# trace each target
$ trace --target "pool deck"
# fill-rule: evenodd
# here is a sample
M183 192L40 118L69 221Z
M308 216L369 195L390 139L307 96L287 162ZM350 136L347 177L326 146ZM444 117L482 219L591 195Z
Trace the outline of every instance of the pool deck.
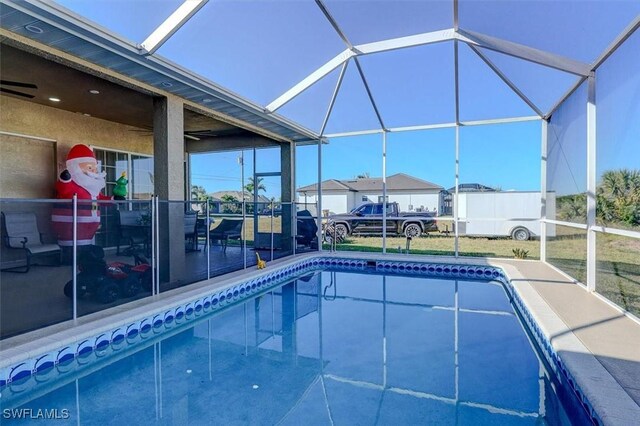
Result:
M358 253L334 253L323 252L322 256L333 256L363 259L376 259L499 266L507 275L514 287L589 401L606 425L635 425L640 417L640 323L547 264L537 261L499 259L393 255ZM99 331L160 310L167 306L197 297L212 289L227 287L261 275L263 271L247 270L232 273L161 294L82 317L74 322L70 321L0 341L0 369L20 360L34 356ZM318 252L271 261L267 271L292 264L309 257L317 257Z

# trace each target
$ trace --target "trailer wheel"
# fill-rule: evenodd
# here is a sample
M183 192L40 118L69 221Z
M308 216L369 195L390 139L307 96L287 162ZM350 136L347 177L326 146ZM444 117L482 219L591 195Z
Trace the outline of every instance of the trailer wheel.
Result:
M404 233L406 237L415 238L419 237L422 233L422 229L421 228L418 224L414 223L410 223L405 226Z
M522 227L518 227L513 230L511 235L513 240L520 241L526 241L530 239L530 231L526 228Z

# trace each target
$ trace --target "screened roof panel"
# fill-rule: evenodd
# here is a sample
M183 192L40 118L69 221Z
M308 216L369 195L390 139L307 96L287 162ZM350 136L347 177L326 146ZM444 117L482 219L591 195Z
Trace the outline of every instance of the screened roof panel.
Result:
M567 73L489 50L480 48L479 50L495 65L499 68L502 73L514 84L543 112L548 112L577 81L580 78L572 74Z
M553 1L549 0L535 1L529 0L496 1L476 0L459 0L459 22L460 28L486 34L589 63L594 61L640 12L640 1L634 0Z
M261 105L266 105L318 68L344 50L346 47L313 1L275 2L210 1L197 13L158 50L159 54Z
M537 115L508 85L503 82L497 74L493 72L473 50L463 43L459 43L459 80L460 114L461 121L466 121L527 116Z
M341 67L339 67L326 76L279 109L277 113L286 117L317 133L321 130L322 124L327 112L340 73Z
M452 42L441 43L364 56L360 60L366 77L385 124L387 128L455 122L454 69L454 51Z
M325 130L325 134L348 132L377 129L381 129L381 127L367 93L363 82L354 61L350 59L339 91Z
M55 0L55 2L69 9L77 14L87 18L134 43L140 43L150 34L183 3L183 0L138 0L134 1L126 0Z
M433 1L363 0L350 1L338 0L324 0L324 4L352 44L360 44L445 29L453 27L453 2L448 0L444 1Z

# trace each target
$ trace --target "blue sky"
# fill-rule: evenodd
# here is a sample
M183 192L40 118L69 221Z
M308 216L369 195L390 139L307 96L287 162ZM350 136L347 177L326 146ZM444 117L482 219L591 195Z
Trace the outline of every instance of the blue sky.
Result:
M346 47L312 0L256 1L211 0L157 52L161 55L263 106L270 102ZM505 1L459 0L460 28L506 39L585 62L592 62L640 12L639 0L597 1ZM455 118L453 42L437 44L361 57L361 65L386 126L391 127L454 122ZM640 54L640 34L635 34L598 72L598 172L619 167L640 168ZM461 130L460 161L460 182L480 182L505 189L537 189L540 181L540 124L536 122L496 126L468 127ZM326 5L354 45L452 27L452 1L365 1L324 0ZM462 42L459 46L460 117L462 121L535 115L532 110L521 100ZM387 165L388 173L404 172L449 188L454 183L453 130L434 130L427 132L389 134ZM134 42L140 42L180 4L180 0L61 0L57 2ZM584 190L586 173L582 127L584 99L577 96L552 119L557 146L550 156L550 186L561 194ZM543 110L548 110L576 80L575 76L490 51L483 52ZM325 148L323 178L350 178L367 171L373 176L381 175L381 135L334 139ZM327 128L327 133L380 128L355 66L350 63ZM278 112L318 132L339 74L337 69ZM237 153L222 153L208 156L194 156L192 165L193 181L212 191L241 186ZM298 151L298 185L312 183L318 176L314 149L303 148ZM273 168L280 163L277 152L261 151L257 167ZM244 171L249 177L252 167Z

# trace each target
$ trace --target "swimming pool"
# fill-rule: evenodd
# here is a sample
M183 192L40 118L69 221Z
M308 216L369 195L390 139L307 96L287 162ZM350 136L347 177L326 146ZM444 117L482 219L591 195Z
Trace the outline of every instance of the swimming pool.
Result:
M94 344L79 345L74 357L63 354L48 368L39 368L36 361L33 375L20 377L19 368L2 393L3 416L7 409L33 417L43 410L74 423L91 424L117 423L222 424L419 424L437 423L562 424L591 422L580 405L558 381L536 349L513 308L498 271L491 268L385 262L371 264L349 261L327 265L318 260L298 269L294 279L273 271L270 284L255 280L225 290L198 303L140 327L135 333L124 330ZM209 314L204 311L224 303L228 305ZM241 301L240 296L253 290L256 294Z

